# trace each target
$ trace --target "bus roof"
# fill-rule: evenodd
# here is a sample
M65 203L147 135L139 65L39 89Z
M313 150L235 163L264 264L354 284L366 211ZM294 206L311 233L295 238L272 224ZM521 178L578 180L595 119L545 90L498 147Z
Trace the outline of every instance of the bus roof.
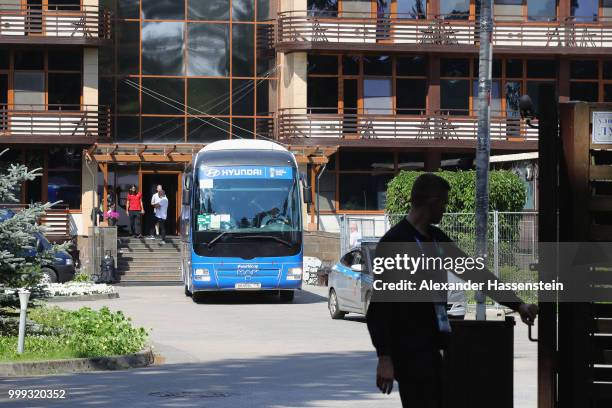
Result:
M286 148L276 143L264 140L233 139L234 140L223 140L211 143L200 150L200 152L220 151L227 150L265 150L288 151Z

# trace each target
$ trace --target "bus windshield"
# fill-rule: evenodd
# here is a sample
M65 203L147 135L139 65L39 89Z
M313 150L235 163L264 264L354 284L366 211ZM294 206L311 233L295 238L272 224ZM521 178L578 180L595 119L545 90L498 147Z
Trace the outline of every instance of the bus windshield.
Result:
M204 245L210 250L213 246L257 241L257 245L282 245L293 247L300 244L301 226L298 183L292 167L281 167L239 166L217 167L203 166L198 169L195 182L195 201L193 209L194 245Z

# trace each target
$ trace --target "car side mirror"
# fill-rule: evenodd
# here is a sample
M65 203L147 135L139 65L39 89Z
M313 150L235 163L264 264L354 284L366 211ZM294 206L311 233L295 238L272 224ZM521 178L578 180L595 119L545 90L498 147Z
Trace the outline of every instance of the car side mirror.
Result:
M304 203L308 204L312 204L311 188L308 184L307 178L303 172L300 176L300 180L302 185L302 194Z
M361 273L363 269L362 266L362 264L355 264L351 266L351 270Z
M185 205L190 205L190 201L192 180L191 175L186 175L184 179L182 194L182 204Z

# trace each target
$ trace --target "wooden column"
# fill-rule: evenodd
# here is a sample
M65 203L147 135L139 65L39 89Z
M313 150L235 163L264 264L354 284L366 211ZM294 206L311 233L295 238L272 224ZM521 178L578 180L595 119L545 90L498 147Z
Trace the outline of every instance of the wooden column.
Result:
M564 21L566 17L569 17L571 11L570 6L571 0L559 0L558 3L558 15L557 17L559 21Z
M440 110L440 57L436 55L431 55L430 53L428 60L428 78L427 109L427 114L433 114Z
M316 175L319 171L320 165L311 164L310 169L310 190L311 194L310 215L310 221L309 230L314 230L316 225L316 215L315 213L317 196L316 198Z
M432 19L437 15L440 13L440 3L439 5L440 0L428 0L430 1L426 1L427 5L427 17L428 19Z
M430 172L434 172L440 170L441 164L441 152L438 150L427 150L425 154L425 171Z
M99 165L102 172L103 178L103 197L102 195L103 210L105 213L108 209L108 199L107 201L108 193L108 163L100 163Z
M570 61L562 57L559 62L559 72L557 82L558 86L559 98L559 102L568 102L570 99Z

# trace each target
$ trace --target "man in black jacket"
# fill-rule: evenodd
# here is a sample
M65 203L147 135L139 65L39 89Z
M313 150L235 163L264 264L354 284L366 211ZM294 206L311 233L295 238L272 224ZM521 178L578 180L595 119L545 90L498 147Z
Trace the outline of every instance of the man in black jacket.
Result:
M391 393L394 379L398 381L400 396L403 408L440 408L444 406L444 349L449 331L444 329L447 322L445 304L441 315L440 302L422 301L416 302L372 302L367 312L367 325L378 356L378 362L376 379L377 387L384 393ZM381 248L392 246L396 243L412 243L438 246L438 242L443 244L446 255L456 257L467 256L456 247L447 235L434 225L440 222L447 206L450 186L444 179L433 174L423 174L416 179L411 194L411 209L408 215L386 233L379 243L376 256L386 255ZM538 312L537 305L526 305L514 293L487 292L489 296L495 298L502 304L518 312L525 324L532 324ZM480 271L466 271L460 278L480 282L497 280L495 276L485 269Z

